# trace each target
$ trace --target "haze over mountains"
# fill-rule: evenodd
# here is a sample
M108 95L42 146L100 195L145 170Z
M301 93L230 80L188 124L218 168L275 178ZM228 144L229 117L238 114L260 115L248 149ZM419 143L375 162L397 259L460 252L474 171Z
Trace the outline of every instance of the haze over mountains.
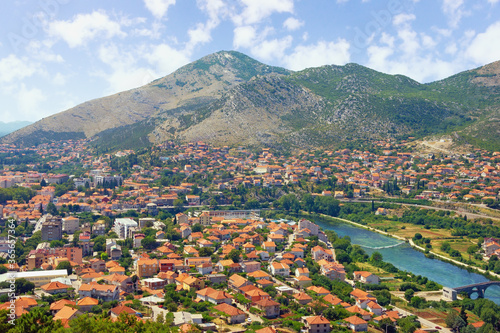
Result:
M0 137L4 136L28 125L32 124L32 122L26 121L22 121L6 122L0 121Z
M207 56L142 87L86 102L68 110L43 119L2 138L2 142L30 145L52 140L87 138L94 138L96 144L105 149L134 148L168 140L193 141L199 140L218 145L260 145L302 148L338 146L348 141L377 139L390 137L403 138L410 136L420 137L435 134L452 134L465 142L491 149L500 148L500 61L455 75L443 80L427 84L421 84L405 76L384 74L356 64L311 68L296 72L263 64L243 54L232 51L222 51Z

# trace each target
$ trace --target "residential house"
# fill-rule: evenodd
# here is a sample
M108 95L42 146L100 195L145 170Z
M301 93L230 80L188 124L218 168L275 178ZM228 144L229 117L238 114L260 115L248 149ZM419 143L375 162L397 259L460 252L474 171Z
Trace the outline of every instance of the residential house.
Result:
M52 295L60 293L66 293L71 286L58 282L51 282L42 286L41 287L41 288L43 291Z
M312 297L307 294L303 292L301 292L293 294L293 296L299 304L304 305L308 304L309 303L313 300Z
M276 245L275 243L271 241L266 241L268 242L263 242L262 248L269 252L269 253L273 253L276 252Z
M80 297L90 297L100 299L104 301L108 301L117 300L119 296L119 288L114 285L99 284L95 282L92 282L88 284L82 284L78 291Z
M380 282L380 278L376 275L366 271L354 271L354 281L358 281L365 284L379 284Z
M263 311L263 316L267 318L275 318L279 316L280 314L280 303L277 302L270 299L263 299L256 302L255 303L255 307L256 307L262 311Z
M234 274L229 277L228 284L230 288L240 291L239 290L244 287L252 284L252 283L243 277L237 274Z
M88 297L84 297L77 301L77 304L76 304L82 312L90 312L92 308L93 307L98 305L99 303L98 299L97 299L90 297L86 296Z
M246 317L246 313L243 311L233 306L229 305L225 303L223 303L214 307L214 309L223 313L226 317L227 322L231 325L245 322Z
M243 272L248 274L256 271L260 270L261 266L261 265L259 262L255 261L246 261L246 262L239 263L241 267Z
M310 317L305 317L303 320L305 327L305 331L306 329L308 333L329 333L331 330L330 321L324 317L322 316L308 316Z
M347 323L349 328L355 332L367 331L368 329L368 323L364 320L356 316L352 316L344 319Z
M155 259L142 258L137 260L137 276L140 278L145 278L152 277L158 273L159 265L158 266L158 261L159 260Z
M274 262L271 264L270 271L274 276L280 275L278 276L288 277L290 274L290 268L287 264L278 262Z

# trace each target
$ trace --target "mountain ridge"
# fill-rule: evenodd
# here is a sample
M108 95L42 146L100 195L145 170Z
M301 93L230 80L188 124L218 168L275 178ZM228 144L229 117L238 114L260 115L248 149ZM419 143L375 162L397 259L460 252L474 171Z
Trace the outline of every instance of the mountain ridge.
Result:
M302 148L334 146L350 140L370 140L387 137L421 136L452 132L480 146L486 143L481 126L487 126L498 133L500 126L496 121L490 125L490 119L496 119L500 109L500 61L456 74L446 79L424 84L402 75L385 74L354 63L341 66L329 65L296 71L266 65L241 53L233 51L220 51L186 65L171 74L153 81L145 86L86 102L17 131L3 138L1 142L16 143L28 145L59 138L92 138L97 146L112 149L149 145L167 140L192 141L200 140L220 144L276 145ZM500 147L500 139L493 141L493 147Z

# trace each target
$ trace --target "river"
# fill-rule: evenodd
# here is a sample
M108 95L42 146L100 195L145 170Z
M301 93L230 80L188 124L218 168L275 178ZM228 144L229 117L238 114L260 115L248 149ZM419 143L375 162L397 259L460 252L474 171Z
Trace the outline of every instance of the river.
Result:
M399 269L423 276L444 286L451 287L456 287L488 281L484 276L475 273L471 273L466 270L436 259L429 259L422 253L411 248L411 246L396 239L346 223L326 222L316 219L316 223L325 230L334 230L340 237L347 236L351 237L351 243L360 245L369 254L377 251L381 253L384 261L391 263ZM485 293L485 297L493 301L500 305L500 287L496 286L490 286Z

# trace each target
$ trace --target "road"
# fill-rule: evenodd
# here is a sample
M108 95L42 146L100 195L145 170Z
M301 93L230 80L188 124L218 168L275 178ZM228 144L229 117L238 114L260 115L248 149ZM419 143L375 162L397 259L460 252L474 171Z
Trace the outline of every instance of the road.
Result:
M442 328L438 332L451 333L453 332L449 329L440 325L434 323L426 319L417 316L418 320L421 324L422 325L422 329L429 328L435 329L436 325L437 326ZM394 309L404 316L408 316L415 315L412 313L397 307L393 307Z

